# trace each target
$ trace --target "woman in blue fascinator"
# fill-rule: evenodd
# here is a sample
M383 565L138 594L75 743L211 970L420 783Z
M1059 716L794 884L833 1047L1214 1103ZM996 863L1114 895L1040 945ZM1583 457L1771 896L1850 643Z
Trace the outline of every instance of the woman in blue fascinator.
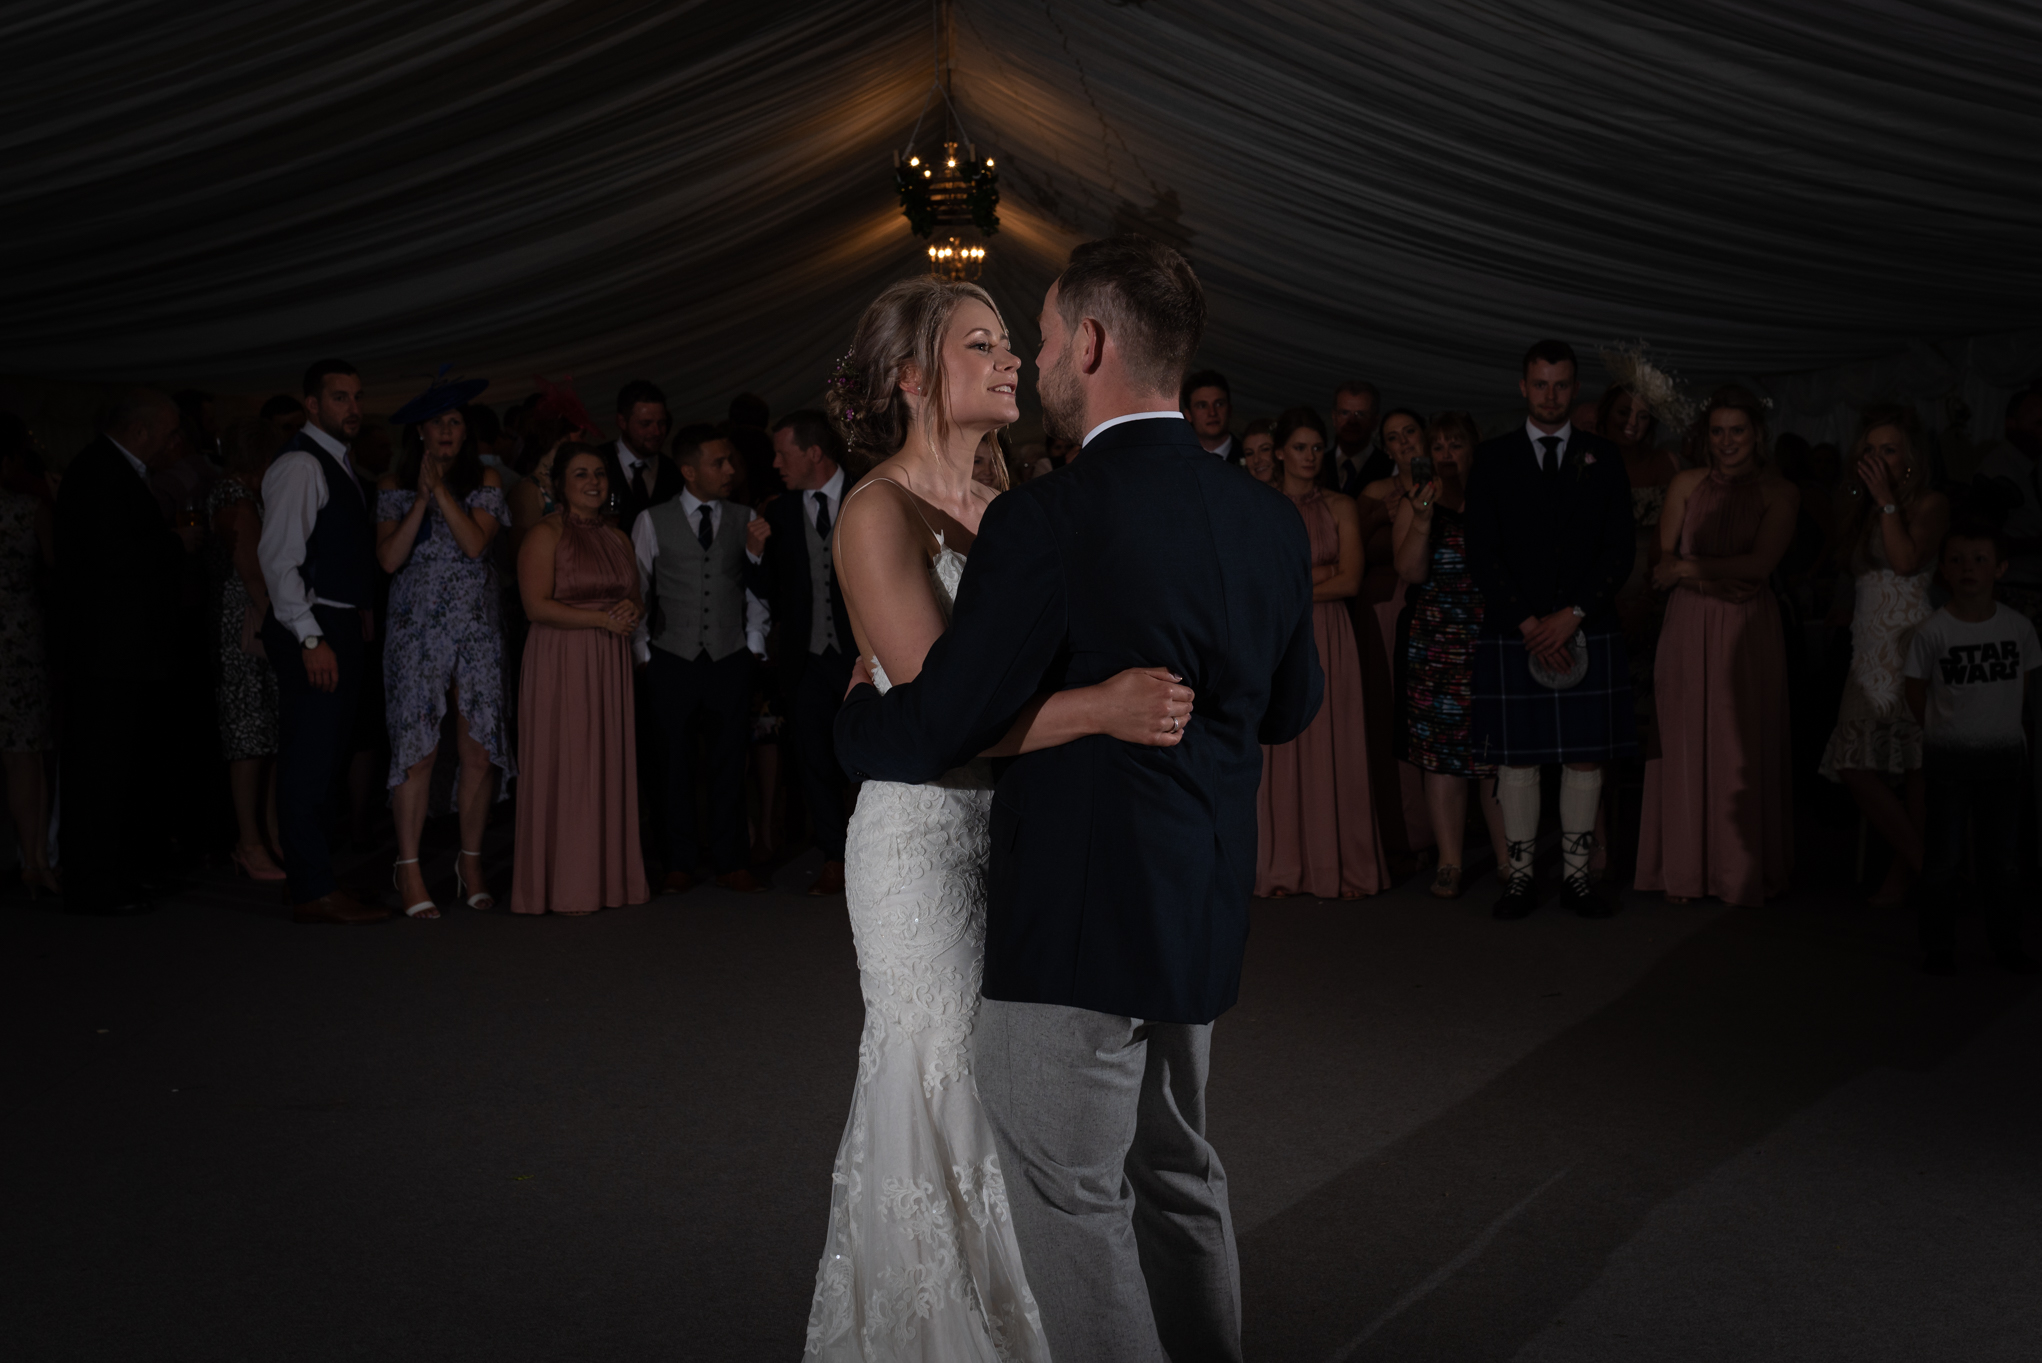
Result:
M481 860L482 836L498 780L515 775L502 708L502 633L497 582L487 549L510 518L498 473L482 464L464 409L487 385L486 379L448 381L445 367L430 387L392 416L403 431L398 459L377 487L377 553L379 564L391 576L383 671L391 755L389 775L399 855L393 875L408 917L439 917L418 861L441 727L450 701L456 706L460 769L456 796L462 842L455 869L457 892L472 909L489 910L496 900L486 887Z

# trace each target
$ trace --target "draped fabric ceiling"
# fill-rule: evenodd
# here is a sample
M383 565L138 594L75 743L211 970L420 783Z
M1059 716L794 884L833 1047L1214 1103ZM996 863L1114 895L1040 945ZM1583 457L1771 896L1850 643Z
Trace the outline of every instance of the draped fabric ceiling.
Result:
M1587 0L1306 0L1250 6L1218 0L958 0L954 28L955 102L980 152L1000 162L1003 223L985 277L1028 355L1042 291L1073 242L1124 227L1179 244L1206 281L1213 317L1202 360L1230 373L1241 413L1328 399L1338 379L1372 377L1392 404L1507 406L1517 353L1546 333L1583 346L1639 337L1690 380L1756 374L1804 410L1898 386L1926 400L1951 387L2002 394L2041 367L2042 9L2009 0L1662 0L1648 7ZM661 381L681 419L715 418L736 391L762 392L776 411L814 400L864 301L923 260L894 199L890 167L931 86L932 8L923 0L641 3L618 0L46 1L0 7L4 51L0 374L102 381L148 379L254 393L282 387L317 353L354 358L386 411L444 362L495 380L490 399L515 397L534 373L573 374L597 412L624 377Z

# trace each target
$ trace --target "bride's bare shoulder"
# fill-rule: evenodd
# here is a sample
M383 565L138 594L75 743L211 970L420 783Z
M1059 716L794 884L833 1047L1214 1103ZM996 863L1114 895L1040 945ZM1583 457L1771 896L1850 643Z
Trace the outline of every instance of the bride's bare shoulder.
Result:
M919 515L905 489L886 476L887 464L882 464L871 471L843 498L833 550L840 561L849 553L866 562L922 554L925 535Z

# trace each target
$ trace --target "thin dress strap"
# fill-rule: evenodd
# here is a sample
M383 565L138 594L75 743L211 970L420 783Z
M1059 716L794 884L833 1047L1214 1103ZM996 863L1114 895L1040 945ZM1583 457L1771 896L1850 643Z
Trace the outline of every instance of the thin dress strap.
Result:
M889 478L870 478L863 480L843 498L845 504L854 496L867 487L882 483L896 487L908 500L934 538L940 549L947 547L944 534L929 523L920 501L908 488Z

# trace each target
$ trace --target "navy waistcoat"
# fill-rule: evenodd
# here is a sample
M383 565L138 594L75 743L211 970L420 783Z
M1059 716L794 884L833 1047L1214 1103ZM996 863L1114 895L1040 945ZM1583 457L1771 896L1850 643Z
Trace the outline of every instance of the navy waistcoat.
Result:
M318 462L327 485L327 496L309 535L301 575L315 597L366 608L372 604L374 591L374 522L362 485L328 453L310 440L301 438L300 446Z

